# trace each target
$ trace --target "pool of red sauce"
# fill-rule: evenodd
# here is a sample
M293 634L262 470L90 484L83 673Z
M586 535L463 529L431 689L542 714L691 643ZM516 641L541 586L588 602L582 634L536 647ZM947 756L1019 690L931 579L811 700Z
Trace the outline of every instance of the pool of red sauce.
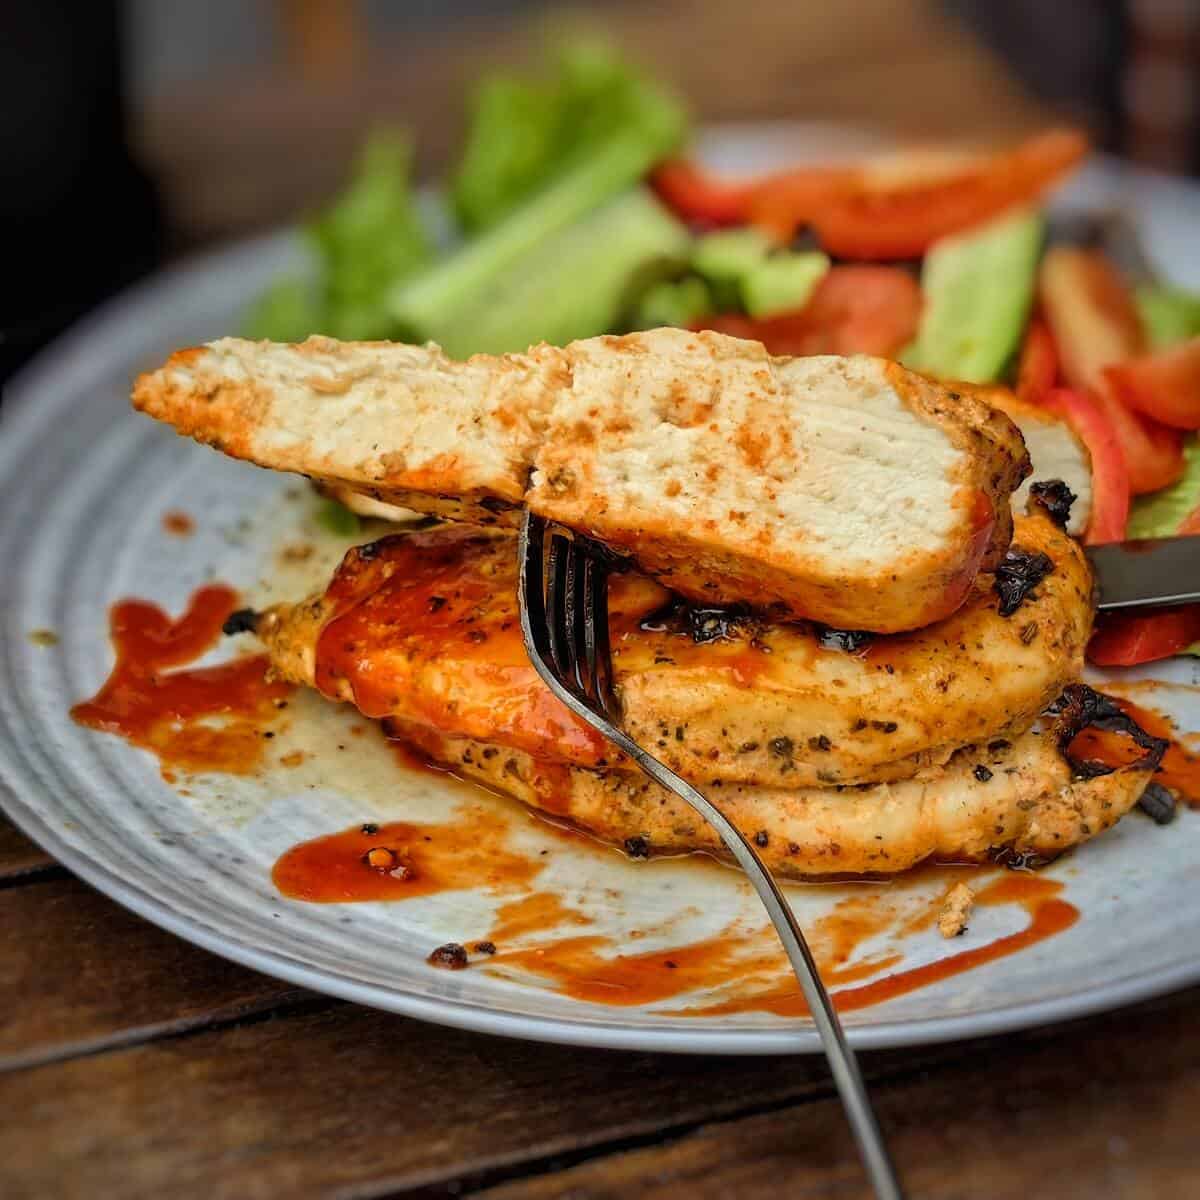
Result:
M434 825L403 822L359 826L301 843L284 853L275 864L271 877L279 892L289 898L321 903L407 899L447 891L482 887L494 892L527 888L545 864L505 848L508 820L482 805L457 820ZM366 859L370 851L384 851L392 857L382 869Z
M1119 706L1148 732L1169 742L1169 746L1155 775L1157 781L1174 791L1191 807L1200 807L1200 754L1191 749L1180 740L1180 733L1166 716L1151 708L1120 697L1115 697Z
M832 997L838 1012L850 1012L879 1004L945 980L1026 949L1070 928L1081 916L1077 907L1059 897L1063 883L1023 873L1012 873L976 892L977 905L1018 904L1029 914L1029 924L1020 931L907 970L891 973L857 986L835 990ZM763 989L687 1010L689 1015L708 1016L764 1011L783 1016L805 1016L809 1011L794 979ZM836 986L839 980L827 973L826 982Z
M173 779L176 770L249 774L262 760L266 732L292 688L267 679L265 656L242 657L214 666L181 670L216 645L223 623L236 606L237 593L222 584L198 588L181 617L172 620L158 605L132 598L115 604L110 611L110 633L117 656L110 675L95 696L72 707L70 716L81 725L115 734L159 756L164 778Z
M545 978L561 993L582 1001L624 1007L662 1002L702 990L730 990L726 997L673 1011L682 1016L715 1016L757 1011L800 1017L808 1011L771 930L731 927L711 937L663 949L630 952L645 931L637 930L621 938L585 931L591 920L555 894L533 887L546 858L519 854L506 845L507 819L481 807L442 825L395 823L354 828L302 843L283 854L272 875L279 892L291 898L321 902L406 899L439 891L482 887L495 894L524 892L520 898L501 904L491 927L464 940L468 950L486 941L495 945L495 954L470 954L472 964ZM922 988L1040 943L1075 924L1080 910L1060 897L1062 883L1026 873L1008 873L996 879L994 869L925 868L892 885L863 885L863 894L842 899L808 930L825 979L841 1012L864 1008ZM981 905L1018 904L1030 915L1025 929L908 970L891 971L904 957L892 947L856 959L864 943L891 930L904 938L932 927L947 888L965 877L980 887L975 900ZM891 891L932 880L945 884L914 913L893 906ZM402 869L395 875L371 865L366 855L373 849L387 849ZM584 927L579 932L562 934L566 926Z

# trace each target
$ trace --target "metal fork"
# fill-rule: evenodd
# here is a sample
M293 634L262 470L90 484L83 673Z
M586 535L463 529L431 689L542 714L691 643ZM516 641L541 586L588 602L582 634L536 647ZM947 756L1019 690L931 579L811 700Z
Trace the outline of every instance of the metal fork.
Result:
M518 593L523 636L529 656L540 677L567 707L635 762L648 776L684 800L713 827L754 886L782 942L811 1013L873 1189L880 1200L902 1200L903 1194L853 1053L799 925L787 901L750 842L715 805L624 733L613 687L608 621L608 579L612 554L590 539L553 525L526 511L520 532Z

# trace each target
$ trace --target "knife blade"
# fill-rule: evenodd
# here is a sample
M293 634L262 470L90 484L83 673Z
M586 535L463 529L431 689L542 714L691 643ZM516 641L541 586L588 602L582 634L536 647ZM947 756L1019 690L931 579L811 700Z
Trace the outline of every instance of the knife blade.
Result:
M1179 537L1131 541L1087 547L1085 553L1091 564L1099 591L1099 608L1104 611L1136 607L1158 607L1200 601L1200 537Z

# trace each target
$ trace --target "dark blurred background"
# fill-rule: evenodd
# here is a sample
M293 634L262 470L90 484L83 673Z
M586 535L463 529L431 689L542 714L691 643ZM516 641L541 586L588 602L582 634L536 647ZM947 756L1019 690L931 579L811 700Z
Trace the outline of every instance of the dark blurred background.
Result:
M929 137L1005 137L1063 115L1088 125L1101 146L1145 165L1191 173L1200 165L1200 0L859 0L835 2L796 0L613 0L565 6L526 0L39 0L6 5L0 19L0 105L5 188L1 202L9 251L0 311L0 374L6 374L98 300L165 260L209 243L277 225L318 204L336 189L365 127L382 117L402 121L417 134L420 172L436 172L452 151L461 127L465 89L480 70L529 57L546 27L581 22L603 29L631 55L677 86L699 120L797 118L856 122Z

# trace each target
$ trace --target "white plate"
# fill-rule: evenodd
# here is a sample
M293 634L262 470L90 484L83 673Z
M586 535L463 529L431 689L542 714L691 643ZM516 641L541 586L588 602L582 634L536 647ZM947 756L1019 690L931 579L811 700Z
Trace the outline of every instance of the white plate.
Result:
M809 1023L756 1013L716 1018L672 1014L680 1000L624 1009L570 999L545 983L478 968L449 974L423 961L435 944L483 936L496 906L515 897L461 890L395 904L312 905L281 900L268 879L273 859L294 842L367 820L437 821L461 804L480 804L508 826L507 841L531 853L550 849L536 886L584 913L589 929L640 950L678 944L734 926L756 947L768 937L752 894L733 871L691 863L630 863L617 853L556 838L516 807L446 780L401 772L373 731L356 739L352 755L333 749L355 722L351 713L303 696L275 754L318 740L327 750L299 767L241 779L213 776L190 781L184 797L162 781L156 760L117 739L78 728L67 716L69 704L93 693L111 664L105 610L117 598L142 595L177 613L196 586L214 576L244 588L250 600L303 591L299 571L271 566L282 536L308 522L312 504L286 480L221 458L129 412L129 377L175 348L229 332L248 299L282 270L303 267L303 252L292 236L276 236L229 249L166 272L111 303L54 345L12 385L0 427L0 654L0 780L5 810L24 831L89 882L143 916L221 955L318 991L435 1021L495 1033L602 1046L713 1053L813 1052L819 1044ZM1188 812L1164 830L1137 816L1049 870L1084 915L1070 931L1010 957L847 1017L851 1039L862 1048L946 1040L1026 1026L1118 1004L1200 980L1200 815ZM1200 287L1200 194L1182 185L1096 163L1074 184L1064 202L1074 205L1120 202L1138 216L1152 254L1177 279ZM713 161L735 170L848 147L845 132L790 126L716 132L704 144ZM905 968L1013 932L1027 919L1018 908L981 909L965 939L948 947L930 930L900 940ZM1155 699L1173 709L1184 729L1200 729L1196 663L1190 660L1163 666L1153 677L1174 684ZM802 920L810 925L872 885L790 889ZM177 507L197 518L196 535L184 540L164 533L160 518ZM898 906L928 899L933 885L917 883L888 893ZM37 646L27 635L45 627L59 633L58 646ZM319 560L339 550L327 536Z

